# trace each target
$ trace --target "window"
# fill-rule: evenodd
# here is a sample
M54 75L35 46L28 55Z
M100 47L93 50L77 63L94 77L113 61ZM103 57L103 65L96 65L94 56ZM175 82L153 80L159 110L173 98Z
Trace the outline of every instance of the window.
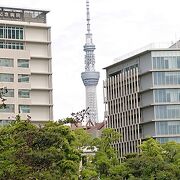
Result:
M0 42L0 48L4 48L4 42Z
M18 97L21 98L30 98L30 90L24 89L19 89L18 92Z
M13 121L9 120L0 120L0 126L8 125L8 124Z
M6 106L1 108L0 107L0 112L3 113L14 113L14 104L6 104Z
M4 94L4 97L14 97L14 89L7 89L7 93Z
M23 50L24 48L24 43L18 42L8 42L0 41L0 48L5 49L16 49Z
M27 59L18 59L18 67L29 68L29 60Z
M1 25L0 27L0 38L3 38L4 36L4 31L3 33L4 29Z
M180 121L165 121L163 122L156 122L156 131L157 135L171 135L180 134Z
M165 103L169 102L174 103L180 102L180 89L157 89L159 90L154 90L155 102Z
M7 67L13 67L13 59L4 58L0 58L0 66Z
M16 36L16 34L15 27L12 27L12 39L17 39Z
M156 69L180 69L180 56L167 56L163 57L153 57L153 68Z
M19 28L21 29L19 30L20 36L19 35L20 39L23 39L23 28Z
M8 74L0 73L0 82L14 82L14 75L12 74Z
M163 105L159 106L155 106L155 118L158 119L180 119L180 105Z
M0 38L13 39L23 39L24 35L24 29L22 27L8 26L0 26Z
M7 27L7 34L8 34L7 38L12 39L11 27Z
M154 85L179 85L180 83L180 72L155 72L153 73Z
M166 137L162 138L157 138L157 140L161 143L166 143L172 141L179 143L180 143L180 138L178 137Z
M29 75L25 74L19 74L18 77L18 82L27 82L28 84L29 80Z
M30 106L28 105L19 105L19 113L30 113Z

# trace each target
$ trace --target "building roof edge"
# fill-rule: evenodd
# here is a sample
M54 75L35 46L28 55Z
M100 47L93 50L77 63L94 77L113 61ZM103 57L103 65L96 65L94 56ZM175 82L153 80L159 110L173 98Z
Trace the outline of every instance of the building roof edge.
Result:
M151 48L153 49L148 49L138 53L132 55L128 57L123 59L123 58L120 60L103 68L104 70L112 67L123 62L128 60L139 56L143 54L145 54L152 51L180 51L180 48ZM118 59L117 57L115 60Z

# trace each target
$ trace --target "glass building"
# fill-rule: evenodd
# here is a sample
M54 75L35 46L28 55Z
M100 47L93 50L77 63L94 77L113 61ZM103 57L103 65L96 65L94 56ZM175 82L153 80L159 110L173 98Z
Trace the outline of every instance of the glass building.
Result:
M105 117L107 121L107 127L113 128L120 132L122 136L120 140L112 145L119 153L119 157L122 158L125 154L139 151L138 147L145 138L152 137L163 143L171 141L180 142L180 48L174 45L169 48L150 48L137 53L132 54L129 56L105 68L106 72L106 79L104 82L104 93L105 113Z

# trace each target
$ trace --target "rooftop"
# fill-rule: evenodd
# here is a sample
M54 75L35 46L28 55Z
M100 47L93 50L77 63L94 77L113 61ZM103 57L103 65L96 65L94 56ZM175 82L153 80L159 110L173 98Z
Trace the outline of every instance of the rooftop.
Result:
M43 10L27 9L20 8L4 7L0 7L0 20L5 20L16 21L31 22L42 23L46 23L46 14L50 11Z
M109 67L113 66L118 63L126 60L130 58L132 58L149 51L157 51L170 50L168 51L176 50L180 50L180 40L175 43L171 42L156 43L152 43L145 46L141 48L126 54L114 59L114 63L102 69L105 69Z

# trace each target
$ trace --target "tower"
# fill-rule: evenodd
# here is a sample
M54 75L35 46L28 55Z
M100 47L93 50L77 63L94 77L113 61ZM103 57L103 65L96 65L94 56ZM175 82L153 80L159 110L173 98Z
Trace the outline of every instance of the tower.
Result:
M100 75L100 73L95 71L95 56L94 54L95 46L92 41L92 34L90 31L90 19L89 4L89 0L86 0L87 18L87 27L86 42L84 46L85 56L85 72L83 72L81 73L81 77L85 86L86 92L86 108L89 108L89 115L87 121L88 122L90 122L94 124L98 121L97 101L96 91L96 87L98 83Z

